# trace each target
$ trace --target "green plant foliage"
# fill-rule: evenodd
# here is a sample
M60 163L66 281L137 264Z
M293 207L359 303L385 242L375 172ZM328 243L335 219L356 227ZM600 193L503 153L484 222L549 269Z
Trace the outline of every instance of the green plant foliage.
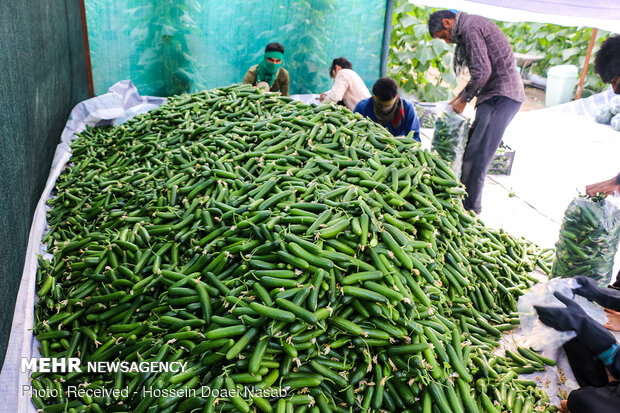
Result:
M437 9L427 7L417 7L404 0L397 0L394 13L389 60L389 76L396 80L401 88L407 93L415 95L418 100L432 102L451 98L457 82L452 66L453 46L447 44L443 41L431 38L428 32L427 24L428 16ZM590 39L592 35L592 29L586 28L565 27L551 24L521 22L513 23L496 21L511 43L515 52L544 55L544 59L534 64L530 72L545 76L550 67L562 64L573 64L582 69ZM609 33L599 29L584 86L583 97L602 91L605 86L594 72L593 65L594 55Z
M290 24L287 40L289 44L295 44L290 57L286 57L286 67L293 74L305 74L305 79L304 83L296 82L296 93L312 93L323 90L331 83L327 71L333 58L329 53L330 28L318 22L330 19L337 12L335 0L308 0L292 2L290 12L293 18Z
M542 60L536 63L530 68L532 72L546 77L547 70L554 65L571 64L577 66L580 72L582 70L593 29L577 27L565 27L551 24L533 23L527 23L496 22L506 35L513 46L514 51L519 53L538 54L546 57ZM606 86L594 72L594 57L601 44L608 36L609 32L599 30L597 35L584 85L583 97L602 91Z
M415 95L419 101L437 101L449 99L453 96L452 90L456 85L456 77L452 69L453 47L440 40L431 38L428 32L427 19L435 9L424 7L417 7L404 0L397 0L394 13L389 59L389 76L393 78L405 92Z
M146 80L157 96L169 96L190 91L193 85L194 60L191 56L186 36L199 32L198 27L192 19L200 10L200 4L194 0L185 0L173 2L166 0L158 0L147 4L140 2L132 11L139 19L139 23L133 30L137 37L137 44L142 52L139 56L139 60L135 62L136 72L142 71Z

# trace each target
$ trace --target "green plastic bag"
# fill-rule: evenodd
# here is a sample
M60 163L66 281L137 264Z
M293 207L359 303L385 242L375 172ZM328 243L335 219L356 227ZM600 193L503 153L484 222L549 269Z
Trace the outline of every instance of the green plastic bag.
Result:
M580 197L574 199L567 208L556 247L556 257L553 264L551 277L569 277L580 275L592 278L600 285L605 285L609 283L612 277L614 260L620 238L620 210L617 205L620 197L601 198L592 199Z

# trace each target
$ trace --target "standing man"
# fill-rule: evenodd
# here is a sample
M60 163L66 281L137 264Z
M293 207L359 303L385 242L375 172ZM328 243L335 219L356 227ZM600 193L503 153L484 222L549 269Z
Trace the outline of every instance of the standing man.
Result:
M334 84L330 91L321 94L319 98L320 102L335 102L343 105L353 111L358 102L371 96L368 89L359 75L352 70L352 63L342 56L334 59L329 70L330 77L334 79Z
M246 73L241 83L248 84L274 92L279 92L284 96L288 96L290 80L288 71L281 67L284 55L284 47L279 43L271 43L266 46L264 56L258 64L251 67Z
M525 100L523 84L517 69L511 45L501 30L491 21L483 17L459 12L455 14L445 9L432 14L428 21L429 32L433 38L441 39L448 43L455 43L454 68L458 76L464 67L468 67L471 78L467 85L450 103L456 113L462 113L467 103L476 98L476 115L470 131L469 140L464 154L461 179L468 193L463 206L479 214L482 210L481 199L486 174L493 157L501 142L505 130Z
M354 109L354 111L382 125L394 136L405 136L412 132L415 140L420 141L419 133L420 125L413 104L398 96L398 87L395 81L389 78L381 78L373 85L372 96L359 102Z

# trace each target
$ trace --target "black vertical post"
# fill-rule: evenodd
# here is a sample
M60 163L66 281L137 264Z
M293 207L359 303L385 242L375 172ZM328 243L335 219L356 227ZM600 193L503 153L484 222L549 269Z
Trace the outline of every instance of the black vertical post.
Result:
M387 69L389 57L389 53L391 37L392 27L392 23L394 7L394 0L386 0L386 7L384 24L384 28L382 48L381 52L380 73L380 77L385 77L387 73Z

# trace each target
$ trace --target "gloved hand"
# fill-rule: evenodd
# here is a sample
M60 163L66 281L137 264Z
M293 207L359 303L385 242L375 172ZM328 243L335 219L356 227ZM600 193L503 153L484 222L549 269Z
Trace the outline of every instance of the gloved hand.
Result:
M594 301L605 307L616 311L620 311L620 291L608 288L600 288L593 279L583 276L577 276L573 278L580 284L580 287L572 289L574 293L582 296L591 301Z
M587 315L581 307L571 299L555 291L554 296L566 305L566 308L548 307L534 306L539 316L541 322L559 331L575 331L579 340L595 354L599 355L607 350L614 345L616 341L613 335L601 325Z

